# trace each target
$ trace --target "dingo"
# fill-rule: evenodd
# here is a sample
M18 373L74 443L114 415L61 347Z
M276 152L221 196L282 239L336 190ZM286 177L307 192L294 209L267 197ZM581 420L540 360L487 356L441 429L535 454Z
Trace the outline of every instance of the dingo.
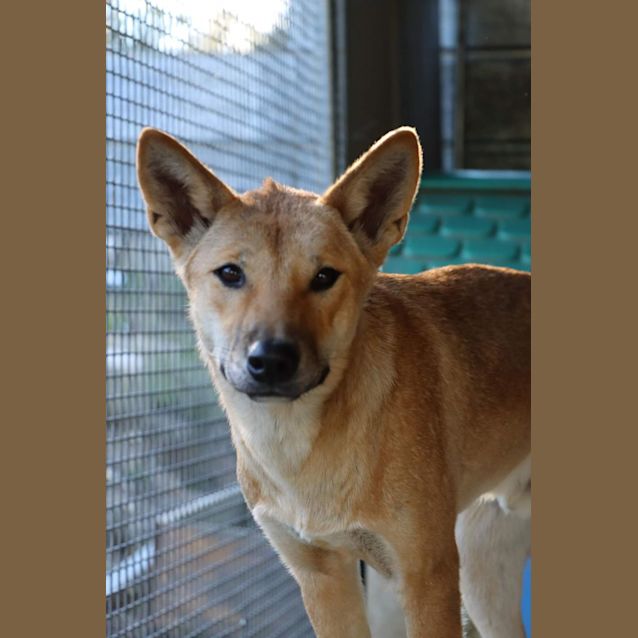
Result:
M530 481L530 274L482 265L447 267L411 276L378 273L390 247L402 239L421 174L421 149L415 130L401 127L382 138L321 196L267 181L258 189L237 195L173 138L155 129L144 129L138 142L138 176L153 233L168 243L177 272L186 287L201 352L228 416L237 456L237 477L252 514L299 584L307 612L319 638L362 638L370 636L357 560L364 560L394 584L400 596L408 638L461 638L460 596L483 638L523 636L519 612L520 576L527 551Z

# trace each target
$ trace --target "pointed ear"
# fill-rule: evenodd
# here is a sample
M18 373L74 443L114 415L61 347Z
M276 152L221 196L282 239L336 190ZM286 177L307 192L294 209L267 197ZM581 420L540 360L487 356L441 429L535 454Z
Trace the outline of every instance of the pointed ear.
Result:
M324 202L340 211L343 218L362 250L377 267L381 265L390 247L402 238L407 224L409 212L418 188L422 165L422 155L420 143L416 132L413 128L403 127L390 132L378 141L351 166L321 197Z
M236 194L218 178L173 137L156 129L144 128L139 137L137 148L137 172L138 180L147 208L148 223L153 233L167 243L176 259L185 256L198 241L212 222L217 212L236 198Z

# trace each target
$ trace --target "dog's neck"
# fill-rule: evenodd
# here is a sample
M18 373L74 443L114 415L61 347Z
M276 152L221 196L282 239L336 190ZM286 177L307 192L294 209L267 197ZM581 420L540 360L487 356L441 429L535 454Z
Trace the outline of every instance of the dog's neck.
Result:
M218 375L215 379L221 401L227 413L235 446L244 463L250 467L251 473L266 479L275 484L281 486L294 481L301 468L310 455L321 426L322 401L309 396L288 402L255 402L246 395L238 392Z

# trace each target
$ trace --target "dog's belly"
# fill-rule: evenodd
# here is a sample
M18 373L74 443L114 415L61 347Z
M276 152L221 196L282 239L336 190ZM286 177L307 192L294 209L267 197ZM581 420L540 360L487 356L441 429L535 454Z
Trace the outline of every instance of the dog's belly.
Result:
M345 550L354 554L357 558L366 562L386 578L392 578L394 572L393 563L393 554L389 546L379 535L360 527L356 527L349 530L327 534L314 535L294 528L289 529L302 541L326 549Z

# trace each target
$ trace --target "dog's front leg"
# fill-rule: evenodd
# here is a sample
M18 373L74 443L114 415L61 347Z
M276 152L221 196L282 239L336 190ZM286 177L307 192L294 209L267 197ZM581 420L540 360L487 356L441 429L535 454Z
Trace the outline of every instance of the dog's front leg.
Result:
M461 615L461 603L459 587L459 558L454 536L453 530L441 530L431 531L422 528L409 536L403 536L401 543L390 543L394 546L398 560L398 579L408 638L462 638Z
M366 616L363 592L358 567L358 561L346 551L325 549L299 540L286 528L275 521L258 516L258 521L271 543L290 570L300 586L305 607L316 634L317 638L370 638L370 631Z
M370 631L365 612L365 608L357 560L339 555L326 556L325 550L321 550L324 554L321 559L324 567L310 571L293 571L300 585L305 606L315 631L317 638L370 638Z
M434 558L421 562L419 571L414 566L403 574L402 583L403 604L406 620L408 638L462 638L458 557L447 556Z

